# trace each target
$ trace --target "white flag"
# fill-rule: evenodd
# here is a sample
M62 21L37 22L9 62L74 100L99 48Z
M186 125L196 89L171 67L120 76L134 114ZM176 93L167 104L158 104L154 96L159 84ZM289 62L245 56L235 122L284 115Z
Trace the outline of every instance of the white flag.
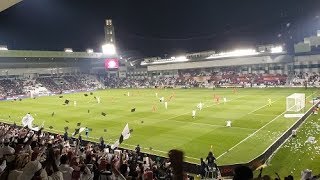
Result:
M114 149L118 147L123 141L124 140L125 140L129 139L131 134L130 135L130 130L128 124L129 123L127 123L122 132L119 139L117 140L116 141L112 146L111 144L111 148Z
M72 132L72 136L74 136L81 133L82 132L87 128L84 127L82 127L78 129L75 129L75 131L73 134Z
M130 135L130 130L128 124L129 123L127 123L122 132L123 140L129 139Z
M120 145L120 143L118 139L112 146L111 144L111 149L114 149Z
M30 129L34 131L39 131L40 129L40 127L33 127L33 122L34 118L29 113L27 114L22 119L22 123L23 127L27 127L26 126Z

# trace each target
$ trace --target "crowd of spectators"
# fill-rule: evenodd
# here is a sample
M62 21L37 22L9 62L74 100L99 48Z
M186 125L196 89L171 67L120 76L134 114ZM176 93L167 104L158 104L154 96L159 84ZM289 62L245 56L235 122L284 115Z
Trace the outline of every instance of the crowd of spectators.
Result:
M50 91L55 93L59 93L61 90L58 84L54 82L56 81L52 80L54 79L50 77L40 77L42 78L37 78L36 81L36 83L43 84L41 85L45 87Z
M36 79L36 82L47 88L50 91L56 93L58 93L66 91L75 91L91 89L96 88L97 84L91 79L86 76L78 76L66 75L68 76L58 77L41 77Z
M26 79L22 80L12 79L0 79L0 97L11 96L25 94L28 92L24 92L24 86L30 86L29 90L36 84L45 87L49 92L58 93L66 91L76 91L101 88L102 83L105 87L112 88L133 88L168 87L197 87L230 86L241 86L245 87L266 86L282 86L288 84L295 86L303 86L306 82L308 86L320 86L320 73L296 73L291 80L287 75L283 74L252 73L248 74L239 73L230 69L226 69L223 71L218 72L212 71L188 70L179 71L179 73L171 76L167 75L165 76L141 77L137 78L131 77L124 78L103 76L95 77L97 76L84 74L80 75L67 75L59 77L40 77L33 80ZM101 79L100 83L97 79Z
M292 84L298 86L304 86L306 82L308 86L319 86L320 84L320 73L312 72L314 73L305 73L299 72L301 73L296 73L294 76L293 81L292 79Z
M141 78L137 79L131 78L117 78L114 77L110 78L104 78L104 84L106 87L115 88L135 88L162 87L172 87L181 86L196 87L199 83L192 79L188 79L173 77L169 77L149 78Z
M196 77L205 77L208 82L213 84L216 85L242 85L249 86L254 85L258 86L263 84L264 85L274 86L285 85L287 80L287 76L283 74L278 74L256 73L239 73L235 71L231 70L227 70L225 71L221 71L217 72L213 71L184 71L180 72L180 78L185 78L191 79L195 77L195 79L200 79Z
M215 86L238 85L247 87L264 85L271 86L276 86L285 85L287 80L287 76L279 74L247 74L235 73L234 71L224 72L196 72L192 71L190 72L180 72L178 76L152 77L154 78L149 77L136 79L132 78L124 78L106 77L103 79L105 86L112 88L142 87L153 87L157 86L172 87L194 87Z
M75 137L69 137L67 132L63 135L58 135L46 133L41 130L37 132L24 128L13 125L0 124L0 179L13 180L103 180L120 180L131 179L146 180L169 179L181 180L194 179L193 177L186 174L183 170L183 152L176 150L172 150L168 152L168 159L158 158L151 159L148 155L141 152L139 145L133 150L127 150L111 149L109 145L104 142L102 137L99 143L83 142L81 136ZM234 180L271 179L269 175L262 175L262 169L258 177L254 178L252 170L245 166L239 166L234 171ZM215 162L216 159L211 151L204 161L201 157L199 173L201 178L208 177L206 173L209 169L215 169L219 172ZM304 170L301 175L303 180L317 180L320 176L314 176L311 171ZM214 178L223 179L218 172ZM289 175L283 179L293 180L293 177ZM277 173L276 179L281 179Z
M175 167L171 165L180 157L179 163L182 165L182 154L179 156L175 155L176 151L168 153L174 160L169 160L157 158L153 159L142 153L138 145L135 151L123 150L112 150L109 145L104 143L102 137L100 143L83 143L80 136L76 138L69 138L67 132L63 135L54 135L40 131L36 132L28 129L4 124L0 124L0 140L1 144L0 151L0 179L17 180L45 179L64 180L70 180L121 179L142 179L146 180L159 179L172 179L176 174Z
M1 79L0 82L0 97L12 96L21 95L23 94L23 82L20 80L5 79Z

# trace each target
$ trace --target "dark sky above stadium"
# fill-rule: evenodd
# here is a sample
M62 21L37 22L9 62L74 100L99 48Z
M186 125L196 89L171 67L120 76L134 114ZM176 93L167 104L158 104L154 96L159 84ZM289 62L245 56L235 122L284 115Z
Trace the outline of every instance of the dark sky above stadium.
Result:
M314 0L157 0L35 0L26 0L9 9L0 13L0 44L6 44L11 49L61 50L66 47L70 47L78 51L83 51L90 46L99 52L104 39L104 19L112 18L115 26L117 45L122 52L133 50L147 56L163 56L163 54L173 54L206 50L226 50L241 47L247 47L260 44L286 42L289 36L293 36L293 41L301 41L303 36L310 35L320 28L320 0Z

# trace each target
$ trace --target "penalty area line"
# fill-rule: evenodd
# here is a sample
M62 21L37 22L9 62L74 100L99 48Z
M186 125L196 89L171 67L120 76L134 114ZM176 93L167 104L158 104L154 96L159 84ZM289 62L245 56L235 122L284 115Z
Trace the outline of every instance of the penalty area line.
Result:
M251 137L255 135L258 132L264 128L268 125L275 121L277 119L281 116L287 112L286 110L280 114L266 124L257 130L253 133L249 135L249 136L242 140L238 143L232 147L230 148L226 151L217 157L216 159L218 159L222 157L230 151L232 150L247 140ZM315 94L317 92L315 92L310 95L306 97L308 98Z
M268 125L275 121L277 119L281 116L287 112L285 111L283 112L273 119L260 128L258 129L247 137L242 140L238 143L232 147L230 148L226 151L217 157L217 159L221 158L223 156L227 153L235 148L247 140L253 136Z
M251 114L259 110L268 106L269 106L269 104L265 104L267 105L264 105L248 113L249 114ZM271 104L275 103L276 102L280 99L282 98L280 98L276 99L276 100L271 102Z

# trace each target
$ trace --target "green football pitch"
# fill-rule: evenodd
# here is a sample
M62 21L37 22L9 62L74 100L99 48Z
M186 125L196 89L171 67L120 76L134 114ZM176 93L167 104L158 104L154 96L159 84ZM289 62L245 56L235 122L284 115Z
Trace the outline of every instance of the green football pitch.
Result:
M0 102L0 119L4 122L21 124L21 119L25 114L30 112L35 119L34 124L40 125L45 120L45 130L62 134L65 126L69 127L70 135L80 121L82 127L87 127L93 129L89 134L89 140L98 141L99 137L103 137L106 142L113 143L119 136L126 123L130 124L128 128L133 129L131 137L122 143L120 147L132 149L138 144L142 147L142 151L167 157L167 152L171 149L182 149L185 153L185 161L198 163L200 157L205 157L211 149L217 158L217 163L221 165L248 162L262 153L290 127L296 122L297 118L284 118L286 102L286 97L294 93L305 93L309 101L319 93L315 89L291 88L238 89L235 94L232 89L224 89L113 89L93 92L94 95L84 96L84 93L64 94L62 99L58 95L33 99L24 99L20 101L6 101ZM192 119L192 112L200 102L204 103L204 109L197 111L196 117ZM164 97L168 104L168 109L165 109L164 104L159 102L159 97ZM213 100L213 95L222 97L219 104ZM232 120L232 127L226 127L226 121ZM70 100L69 105L62 105L66 99ZM99 105L94 96L102 98ZM311 107L311 103L307 103L306 110ZM272 101L272 105L268 106L269 97ZM223 96L227 99L227 103L223 103ZM131 108L136 108L136 112L131 112ZM101 116L102 112L106 112L107 116ZM77 105L75 107L73 101L77 101ZM156 107L155 113L152 108ZM126 96L129 91L130 96ZM54 111L55 115L51 116Z

